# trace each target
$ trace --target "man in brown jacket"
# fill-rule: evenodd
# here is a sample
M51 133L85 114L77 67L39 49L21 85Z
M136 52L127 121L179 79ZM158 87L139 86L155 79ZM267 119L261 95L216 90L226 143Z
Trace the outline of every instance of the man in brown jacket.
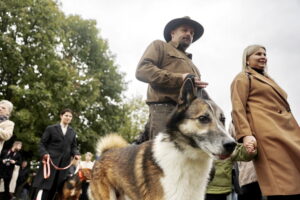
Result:
M148 131L147 139L151 139L165 128L167 117L176 105L177 104L181 86L185 78L189 77L193 78L195 85L202 88L206 87L207 83L201 81L200 73L192 61L192 55L186 52L186 50L190 45L201 37L204 31L202 25L188 17L184 17L171 20L165 27L164 32L164 37L166 41L156 40L151 43L146 50L139 63L136 72L136 78L141 81L148 83L147 99L146 102L148 104L150 115L146 127L149 127Z

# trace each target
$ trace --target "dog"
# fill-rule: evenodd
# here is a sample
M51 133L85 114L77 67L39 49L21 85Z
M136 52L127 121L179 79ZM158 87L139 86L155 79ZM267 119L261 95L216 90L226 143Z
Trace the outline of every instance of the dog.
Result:
M230 156L236 145L235 141L225 129L225 117L220 108L212 101L204 90L196 90L191 79L187 79L184 83L180 95L180 101L170 116L165 131L161 132L152 140L143 143L139 145L129 145L123 138L116 134L109 134L100 139L97 143L97 154L101 156L95 163L92 173L92 178L89 189L89 198L93 200L196 200L194 199L203 200L205 195L206 188L214 157L215 159L224 159Z
M64 182L62 188L58 192L55 199L58 200L79 200L80 196L82 192L82 182L91 179L91 176L92 170L87 168L83 168L76 171L78 172L68 177L67 178Z

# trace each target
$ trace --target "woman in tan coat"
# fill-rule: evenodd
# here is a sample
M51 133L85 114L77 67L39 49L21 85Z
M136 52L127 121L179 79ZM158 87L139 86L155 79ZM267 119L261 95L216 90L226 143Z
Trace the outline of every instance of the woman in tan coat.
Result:
M243 61L243 70L234 79L231 86L232 115L237 135L237 140L242 141L249 152L254 150L249 144L257 144L258 152L258 156L254 163L260 188L264 196L268 196L268 199L291 199L300 200L300 128L292 114L290 108L285 91L278 86L276 82L268 76L266 69L267 60L265 47L258 45L251 45L244 50Z
M12 137L13 133L14 126L14 122L10 121L9 118L13 109L13 105L10 101L6 100L1 100L0 103L0 153L1 153L4 143L4 142L8 140Z

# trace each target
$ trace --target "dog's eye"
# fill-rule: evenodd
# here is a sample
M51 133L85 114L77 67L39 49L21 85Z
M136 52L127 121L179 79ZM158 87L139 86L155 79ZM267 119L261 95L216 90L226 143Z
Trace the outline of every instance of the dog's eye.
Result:
M201 123L209 123L211 120L209 116L207 115L203 115L198 118Z
M224 126L225 124L225 117L222 116L220 119L221 122Z

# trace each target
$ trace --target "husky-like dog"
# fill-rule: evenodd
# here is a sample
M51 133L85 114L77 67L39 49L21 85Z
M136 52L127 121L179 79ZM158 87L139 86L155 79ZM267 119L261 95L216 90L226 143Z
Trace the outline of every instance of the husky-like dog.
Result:
M95 164L93 170L89 190L90 198L96 200L203 200L210 171L212 167L213 158L224 159L230 156L234 149L236 144L234 140L226 131L224 125L225 119L223 114L219 107L213 102L203 90L196 92L191 79L186 80L181 91L181 101L176 107L170 117L165 131L158 134L154 140L145 142L140 145L130 145L122 138L116 134L108 135L98 141L97 150L101 157Z

